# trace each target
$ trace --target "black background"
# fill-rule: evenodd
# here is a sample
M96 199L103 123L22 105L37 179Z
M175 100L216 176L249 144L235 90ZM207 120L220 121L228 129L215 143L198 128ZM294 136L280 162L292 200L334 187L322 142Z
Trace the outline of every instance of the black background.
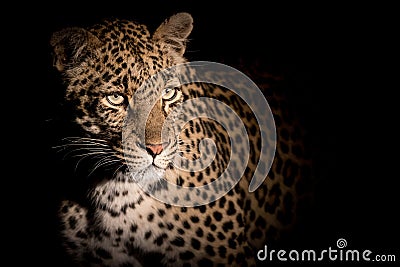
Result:
M11 49L5 49L4 56L10 59L8 88L22 88L17 91L5 90L7 109L4 116L9 118L8 113L19 110L18 120L12 120L17 130L11 135L18 138L10 155L13 164L7 167L13 175L7 175L13 183L9 193L17 192L17 204L9 205L12 211L6 220L10 225L6 235L11 235L12 250L19 253L22 249L27 256L9 258L15 262L25 261L33 265L49 263L60 266L53 217L54 209L62 186L57 179L58 166L49 150L54 138L51 129L61 95L55 88L54 71L51 67L49 40L52 32L67 26L87 26L106 17L122 17L147 23L152 31L167 17L179 11L190 12L195 20L186 55L190 60L213 60L222 57L234 59L240 55L255 56L267 60L272 67L283 71L288 77L291 95L313 136L314 156L319 176L316 189L316 204L294 245L312 249L335 247L337 238L346 238L349 249L369 249L376 253L393 254L400 260L398 240L398 178L398 157L395 126L399 121L392 116L398 114L391 93L399 88L388 82L396 73L396 69L387 67L394 62L392 27L395 21L391 7L335 5L276 5L249 1L218 3L214 1L200 1L196 4L182 1L153 1L141 4L115 1L106 7L84 8L70 1L52 6L22 5L13 11L13 18L7 21L3 35L6 45L11 45ZM19 53L8 53L16 47Z

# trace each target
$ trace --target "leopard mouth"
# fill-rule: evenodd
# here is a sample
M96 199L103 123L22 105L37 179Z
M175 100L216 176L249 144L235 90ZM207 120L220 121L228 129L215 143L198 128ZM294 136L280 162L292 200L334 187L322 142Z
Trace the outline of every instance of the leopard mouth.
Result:
M148 166L152 166L156 169L154 170L160 170L165 171L166 169L166 168L158 166L157 165L154 161L151 165Z
M163 177L164 175L166 170L167 169L159 166L158 166L153 162L152 164L148 165L145 169L151 172L153 172L157 174L158 175L162 174Z
M157 188L167 180L166 173L173 165L173 157L175 154L174 143L167 142L160 144L149 144L143 145L143 143L130 141L129 146L125 146L123 151L125 158L125 163L128 168L129 174L133 182L137 183L141 188L147 190L153 190L156 186Z

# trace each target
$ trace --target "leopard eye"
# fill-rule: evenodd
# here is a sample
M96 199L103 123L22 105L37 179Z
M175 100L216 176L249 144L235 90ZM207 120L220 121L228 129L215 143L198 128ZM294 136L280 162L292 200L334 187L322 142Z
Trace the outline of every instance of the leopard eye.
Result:
M117 93L114 93L114 94L106 96L106 99L111 105L118 106L124 103L125 98L121 95Z
M178 93L179 89L176 87L170 88L170 87L165 89L162 96L163 100L171 101L175 99L178 95Z

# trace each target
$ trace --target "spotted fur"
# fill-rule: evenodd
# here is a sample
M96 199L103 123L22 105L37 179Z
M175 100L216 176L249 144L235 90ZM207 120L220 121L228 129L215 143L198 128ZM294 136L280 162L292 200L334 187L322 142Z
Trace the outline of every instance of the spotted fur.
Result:
M279 82L280 77L258 77L272 110L277 128L277 148L273 165L265 182L252 194L247 190L260 154L260 133L258 125L250 109L245 102L228 90L218 86L193 83L169 90L165 90L174 79L167 78L160 84L153 84L146 89L141 101L156 96L162 90L166 96L151 109L148 121L140 122L141 116L137 119L145 129L145 144L134 134L130 141L132 149L126 154L121 140L125 118L136 92L148 79L162 70L187 61L184 57L187 39L192 29L192 17L186 13L178 13L165 20L153 34L144 25L124 20L106 20L89 28L70 28L54 33L50 42L54 52L54 66L62 75L66 87L65 98L74 108L76 123L83 129L80 137L66 137L64 147L67 152L95 158L97 170L92 176L85 203L66 200L61 203L59 212L64 243L67 252L75 262L84 266L144 266L149 262L167 266L256 266L255 253L267 243L279 240L284 232L295 224L302 197L302 178L311 176L310 160L305 157L305 149L301 141L302 132L292 113L286 109L284 99L268 85L272 82ZM161 126L171 112L187 100L201 96L212 97L229 104L240 116L246 126L250 140L250 157L244 176L237 185L224 184L200 197L212 200L213 194L224 186L234 186L226 195L205 205L193 207L182 207L163 203L146 194L131 177L127 164L133 167L134 171L151 186L163 178L179 185L191 187L205 185L215 180L227 167L231 148L228 134L218 122L208 119L196 119L191 121L182 129L169 129L167 143L161 139ZM195 160L200 157L200 140L210 138L215 141L217 153L214 161L202 172L175 170L171 163L171 154L180 151L184 157ZM111 166L112 171L101 171L103 166ZM254 74L251 68L248 75ZM216 108L204 106L211 110Z

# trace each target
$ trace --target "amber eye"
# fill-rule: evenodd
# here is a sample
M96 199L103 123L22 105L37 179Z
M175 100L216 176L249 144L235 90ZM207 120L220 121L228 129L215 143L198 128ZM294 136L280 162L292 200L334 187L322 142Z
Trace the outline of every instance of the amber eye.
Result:
M125 98L121 95L117 93L114 93L114 94L106 96L106 99L111 105L118 106L124 103Z
M163 100L171 101L175 99L177 97L179 90L177 87L172 87L174 88L168 88L164 89L163 95L162 96Z

